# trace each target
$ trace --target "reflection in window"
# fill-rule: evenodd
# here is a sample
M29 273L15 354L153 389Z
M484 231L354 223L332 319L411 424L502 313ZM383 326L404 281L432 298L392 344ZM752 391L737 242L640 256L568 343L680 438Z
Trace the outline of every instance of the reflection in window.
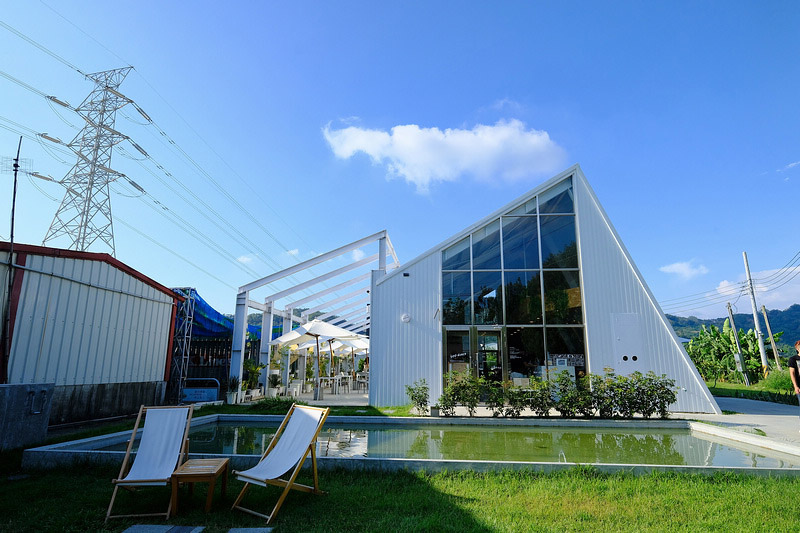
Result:
M541 234L542 260L544 268L578 268L575 224L574 216L540 216Z
M502 287L501 274L498 270L493 272L474 272L474 290L473 294L474 316L474 324L478 325L483 324L498 324L502 323Z
M470 266L469 243L469 237L466 237L443 251L442 254L442 270L469 270Z
M485 227L474 232L472 237L473 239L473 269L501 269L500 254L500 223L499 219Z
M537 210L536 205L536 198L534 198L521 205L508 213L510 215L515 215L536 214Z
M545 271L544 276L545 306L545 316L547 324L582 324L582 311L579 275L578 271Z
M542 377L544 373L542 368L545 364L543 329L539 328L516 328L508 327L507 332L507 338L509 357L509 376L514 386L528 386L530 376Z
M539 272L505 271L506 324L542 324L542 308L540 278Z
M503 217L503 256L505 269L539 269L539 264L537 217Z
M446 371L464 372L469 368L470 354L469 331L447 331L447 367Z
M454 324L459 325L470 324L471 313L470 308L471 288L469 272L455 272L451 273L443 273L442 278L443 314L443 324Z
M583 331L583 327L547 327L546 332L547 356L549 365L553 365L557 363L559 359L563 361L570 366L575 366L577 370L585 370L585 349Z
M571 183L571 179L566 179L547 191L539 195L539 209L541 214L548 213L574 213L573 200L573 192Z

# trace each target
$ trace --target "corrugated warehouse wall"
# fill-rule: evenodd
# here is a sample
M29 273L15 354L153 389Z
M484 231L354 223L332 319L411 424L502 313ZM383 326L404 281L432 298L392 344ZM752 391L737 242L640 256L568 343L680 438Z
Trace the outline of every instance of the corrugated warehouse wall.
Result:
M166 370L175 298L154 282L119 263L104 254L93 254L63 251L36 253L37 246L20 249L15 262L25 266L15 272L23 278L16 282L12 295L16 308L8 370L9 383L55 383L56 388L51 423L134 412L140 403L157 404L163 402ZM3 264L1 272L4 280L7 269Z
M376 406L403 405L410 403L404 388L425 377L430 388L430 401L434 404L441 394L442 372L442 339L440 311L441 253L433 253L410 265L396 270L382 279L375 280L377 274L373 272L371 316L370 391L369 403ZM406 313L410 320L404 323L400 317Z
M714 412L718 409L708 390L646 285L584 177L580 174L578 179L574 180L583 293L589 367L589 372L602 373L606 366L621 374L629 374L637 370L645 374L649 370L672 377L682 386L672 410L687 412Z

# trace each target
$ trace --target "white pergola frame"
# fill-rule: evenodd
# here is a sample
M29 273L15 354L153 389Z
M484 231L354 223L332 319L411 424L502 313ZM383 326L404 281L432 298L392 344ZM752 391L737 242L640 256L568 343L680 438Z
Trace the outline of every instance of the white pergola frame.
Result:
M293 301L278 308L278 301L347 273L377 262L377 270L386 274L388 255L392 260L388 267L398 268L399 260L386 230L383 230L242 286L238 290L234 320L230 374L241 379L243 374L242 368L246 338L248 309L253 309L262 312L262 340L259 360L269 368L272 325L276 315L283 319L283 333L290 331L294 322L307 323L310 315L324 310L319 319L334 323L355 333L365 332L370 324L369 310L371 301L368 284L341 296L335 295L336 291L355 285L371 278L371 272L356 275L334 286L317 291L310 295ZM336 258L375 242L378 242L378 253L371 255L264 297L264 303L250 299L251 292L280 280ZM300 317L294 316L294 309L309 303L322 301L304 311ZM289 364L284 364L283 384L288 382ZM338 308L332 307L343 302L348 302ZM365 297L349 302L360 295ZM345 311L349 311L345 316L339 314Z

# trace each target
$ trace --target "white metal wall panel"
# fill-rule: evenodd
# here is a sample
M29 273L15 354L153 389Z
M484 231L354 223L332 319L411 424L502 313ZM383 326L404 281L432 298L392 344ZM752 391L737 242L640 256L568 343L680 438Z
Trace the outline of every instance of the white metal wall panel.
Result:
M654 298L582 174L578 171L574 181L585 318L589 369L592 373L602 373L604 368L609 367L621 373L629 373L638 370L644 373L652 369L658 375L664 374L675 379L680 388L674 410L686 412L719 412L719 409ZM637 319L627 318L626 322L639 324L638 339L614 339L614 317L624 314L635 314ZM640 345L642 350L636 360L623 362L617 344ZM618 334L622 336L624 328L617 328Z
M163 381L167 356L173 300L171 296L107 263L100 261L28 254L15 326L9 372L10 383L54 382L57 386L106 383Z
M409 403L404 387L422 378L426 379L430 389L430 401L434 404L441 394L442 343L440 301L441 271L441 254L436 252L417 261L404 270L401 266L398 273L390 277L376 280L374 274L372 283L370 377L370 404L378 406L401 405ZM400 319L403 314L410 315L410 321L406 323Z

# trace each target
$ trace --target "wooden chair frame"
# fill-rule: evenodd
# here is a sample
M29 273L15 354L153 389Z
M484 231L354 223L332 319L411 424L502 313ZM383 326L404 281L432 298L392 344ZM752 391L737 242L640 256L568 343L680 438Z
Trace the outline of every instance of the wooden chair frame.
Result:
M290 490L295 490L320 495L326 493L319 489L319 485L315 447L318 436L331 409L305 406L300 406L293 404L272 439L259 461L263 461L276 445L279 437L283 432L295 409L322 411L323 413L313 437L288 479L279 478L269 479L259 479L249 476L238 471L234 471L234 475L239 479L246 482L231 509L238 509L244 512L266 519L268 525L272 523L279 510L287 497ZM272 485L284 488L270 515L266 515L239 505L252 483L262 486ZM314 487L295 483L295 480L307 458L311 454Z
M132 482L125 482L124 478L128 473L131 467L130 456L142 418L148 410L161 409L174 409L179 406L167 406L147 407L141 405L126 451L118 477L112 480L114 489L105 520L106 523L110 518L119 518L161 516L168 519L172 509L172 499L170 498L166 513L127 514L123 515L111 515L118 489L121 487L132 492L136 490L137 486L152 486L151 483L163 483L168 486L171 482L171 476L165 479L139 480ZM173 471L186 461L188 453L188 434L194 409L194 405L182 406L189 409L186 421L181 450L176 464Z

